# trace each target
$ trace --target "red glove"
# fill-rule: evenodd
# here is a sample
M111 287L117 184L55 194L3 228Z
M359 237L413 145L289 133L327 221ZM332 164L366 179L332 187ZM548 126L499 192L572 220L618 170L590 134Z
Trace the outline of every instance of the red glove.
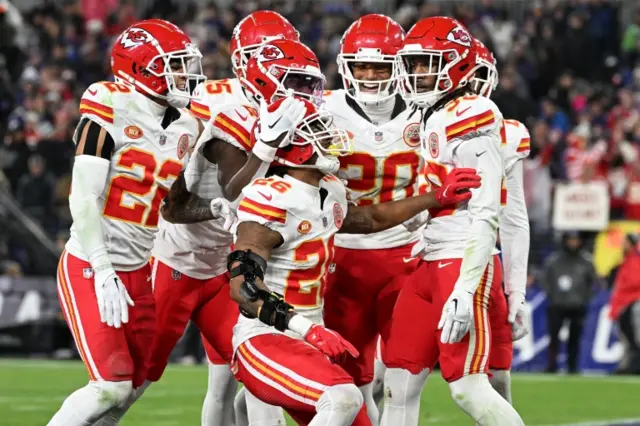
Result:
M332 360L339 360L349 353L352 357L357 358L359 353L354 346L336 332L326 328L320 325L314 324L307 333L304 338L306 342L312 345Z
M437 189L435 196L436 200L443 206L452 205L467 201L471 198L471 194L470 189L475 188L479 188L481 183L481 178L476 173L475 169L467 168L455 168L446 177L441 187Z

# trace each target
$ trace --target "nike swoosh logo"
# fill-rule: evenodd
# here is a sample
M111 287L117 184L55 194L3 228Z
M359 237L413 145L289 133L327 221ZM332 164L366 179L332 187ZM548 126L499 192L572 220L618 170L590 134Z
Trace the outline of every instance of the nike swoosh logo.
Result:
M235 110L236 114L244 121L246 121L248 117L246 115L244 116L240 114L237 110Z
M449 186L447 186L444 190L442 194L443 199L445 196L446 198L446 194L448 190Z
M272 200L272 196L271 194L268 196L258 191L259 194L267 200L270 201Z
M456 116L459 117L471 108L471 106L470 106L466 108L461 110L457 110L456 112Z
M93 90L89 89L87 90L91 95L95 96L97 94L97 90Z
M447 266L453 263L454 262L449 262L442 264L444 263L440 262L438 264L438 268L442 268Z
M279 117L276 121L271 124L268 124L268 126L271 130L281 119L282 117L283 116Z
M454 306L454 312L457 312L457 306L458 304L457 299L455 299L453 300Z
M413 261L415 259L413 258L404 258L403 256L403 262L405 263L409 263Z
M486 152L486 150L479 153L474 154L477 156L475 157L480 157L482 155Z

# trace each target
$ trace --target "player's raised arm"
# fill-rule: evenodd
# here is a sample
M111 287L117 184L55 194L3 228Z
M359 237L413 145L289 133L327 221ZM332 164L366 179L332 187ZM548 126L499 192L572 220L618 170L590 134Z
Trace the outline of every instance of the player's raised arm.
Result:
M428 209L457 204L471 199L471 189L480 187L480 176L472 169L460 168L452 171L447 177L442 186L435 191L397 201L365 206L350 205L343 224L339 233L365 234L378 232L400 224Z

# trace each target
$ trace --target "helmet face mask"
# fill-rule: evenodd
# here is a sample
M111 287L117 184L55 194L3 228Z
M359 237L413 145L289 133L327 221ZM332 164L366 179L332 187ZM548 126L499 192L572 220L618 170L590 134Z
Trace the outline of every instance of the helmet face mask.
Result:
M471 82L474 92L481 96L490 97L491 93L497 88L498 82L498 73L495 58L488 48L483 43L476 39L474 39L474 46L477 53L476 64Z

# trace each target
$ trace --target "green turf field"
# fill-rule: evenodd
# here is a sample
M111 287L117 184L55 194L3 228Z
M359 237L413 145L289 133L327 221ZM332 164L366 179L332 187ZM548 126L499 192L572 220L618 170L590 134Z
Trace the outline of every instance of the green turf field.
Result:
M541 425L604 424L610 423L633 424L634 418L640 426L640 378L612 377L557 377L545 375L515 375L513 379L513 395L516 406L528 426ZM68 393L86 382L85 368L79 362L0 360L0 426L44 426ZM200 424L200 409L207 378L206 369L202 367L169 366L162 381L153 385L122 421L122 426L196 426ZM472 425L471 421L456 408L450 399L446 385L439 377L433 376L428 383L422 399L422 416L420 425Z

